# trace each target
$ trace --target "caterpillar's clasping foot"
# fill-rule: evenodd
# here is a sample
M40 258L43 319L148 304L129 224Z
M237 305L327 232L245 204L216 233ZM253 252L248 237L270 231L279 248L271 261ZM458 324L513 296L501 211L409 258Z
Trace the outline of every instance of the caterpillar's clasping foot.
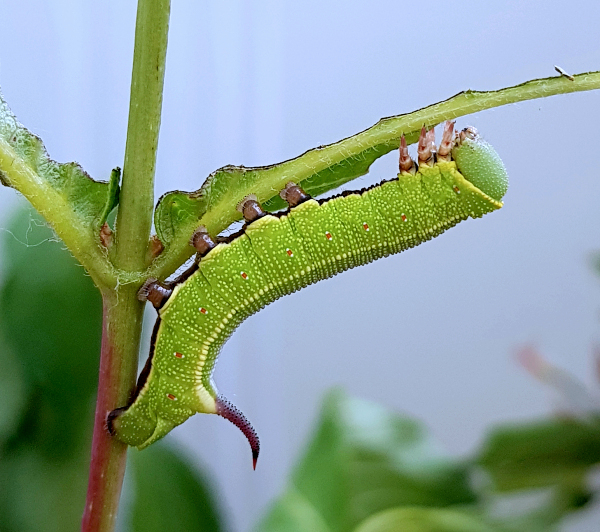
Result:
M207 229L203 226L199 226L194 232L190 240L190 244L194 247L200 256L201 257L205 256L208 252L216 246L216 243L212 239L208 233Z
M237 427L239 428L246 437L250 445L253 459L253 467L255 470L260 448L260 444L258 436L254 428L242 412L221 394L216 399L216 413L233 423Z
M148 278L139 290L137 296L138 300L143 301L149 301L157 309L161 308L171 295L173 291L173 289L159 282L156 278Z
M244 198L241 202L239 202L236 208L239 212L241 212L246 222L250 223L266 215L257 199L257 195L251 194Z

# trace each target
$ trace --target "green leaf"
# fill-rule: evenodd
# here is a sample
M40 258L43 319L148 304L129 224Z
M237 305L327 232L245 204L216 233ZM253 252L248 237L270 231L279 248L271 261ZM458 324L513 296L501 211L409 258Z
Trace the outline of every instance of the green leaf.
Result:
M257 532L326 532L330 532L331 529L315 507L300 493L290 487L284 495L276 503L257 529Z
M32 172L31 178L41 181L62 197L81 220L82 226L92 226L98 228L104 221L109 211L117 204L120 170L113 171L109 182L94 181L77 163L58 163L50 159L41 139L30 132L18 122L0 93L0 161L5 162L10 156L17 163ZM16 188L20 181L9 167L2 164L0 168L0 181L3 185Z
M600 463L600 419L593 422L584 422L573 419L555 419L532 424L502 427L494 430L487 439L477 461L492 478L496 490L504 491L551 486L555 485L572 486L577 490L583 477L593 465Z
M419 508L396 508L379 513L367 519L353 532L476 532L493 532L499 530L489 525L479 517L470 512L451 509Z
M39 532L63 532L69 530L78 530L81 522L81 516L85 501L89 452L76 451L67 459L54 459L39 452L33 444L14 449L9 454L3 453L0 469L0 529L4 532L34 531ZM68 425L64 430L69 431Z
M191 532L218 532L222 530L215 502L214 488L176 452L161 442L141 452L134 450L130 451L128 457L134 484L134 501L132 505L129 530L133 532L163 532L167 530Z
M252 168L227 166L212 173L200 189L191 193L176 191L165 194L157 204L154 221L157 234L165 247L163 254L159 256L150 272L150 277L165 278L194 253L188 242L198 225L205 225L211 234L218 234L241 217L235 206L248 194L255 194L267 210L276 210L285 206L277 194L290 180L298 183L310 194L317 196L365 174L376 159L398 147L401 135L405 134L408 143L415 143L422 126L431 127L445 120L506 104L563 93L600 88L600 72L576 75L572 81L561 76L530 81L517 86L489 92L465 91L447 100L410 113L382 119L369 129L335 143L310 150L296 158L275 165Z
M275 505L258 530L274 531L283 529L277 523L296 522L294 530L312 530L315 522L324 522L323 529L339 532L353 529L360 522L373 513L400 505L441 506L472 503L475 497L469 486L467 471L462 464L455 465L439 454L422 426L415 421L398 415L370 402L349 398L336 391L326 398L318 428L305 456L295 470L288 493Z
M120 170L116 169L111 173L110 182L95 181L76 163L58 163L50 159L40 138L34 135L19 123L0 93L0 183L6 186L15 188L28 199L37 211L42 214L73 253L90 271L96 271L106 274L109 269L99 245L98 232L110 212L118 203Z

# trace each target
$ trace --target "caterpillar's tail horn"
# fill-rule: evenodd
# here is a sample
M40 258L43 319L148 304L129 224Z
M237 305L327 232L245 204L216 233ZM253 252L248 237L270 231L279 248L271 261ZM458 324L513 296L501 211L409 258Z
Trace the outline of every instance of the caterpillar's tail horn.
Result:
M223 395L219 395L216 399L216 413L233 423L246 437L251 447L253 462L253 468L256 469L256 465L260 449L260 444L258 436L252 425L243 413L227 399Z

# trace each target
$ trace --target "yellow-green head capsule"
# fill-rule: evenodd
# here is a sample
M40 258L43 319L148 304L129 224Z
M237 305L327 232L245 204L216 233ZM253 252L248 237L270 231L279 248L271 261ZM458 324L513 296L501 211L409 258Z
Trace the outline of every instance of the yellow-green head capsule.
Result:
M508 188L508 175L503 163L494 148L480 137L476 129L471 126L462 130L452 152L452 156L464 177L475 186L494 200L501 201Z

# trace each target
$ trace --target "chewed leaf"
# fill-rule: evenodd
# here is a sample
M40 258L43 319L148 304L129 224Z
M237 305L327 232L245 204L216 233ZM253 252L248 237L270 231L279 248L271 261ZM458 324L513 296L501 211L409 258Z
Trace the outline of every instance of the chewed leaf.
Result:
M150 273L154 277L163 278L169 275L193 253L188 240L194 230L202 224L212 234L218 234L241 217L235 205L252 193L268 212L285 207L277 193L290 181L297 183L310 195L318 196L366 173L375 160L398 147L400 138L404 134L408 145L415 142L423 125L429 128L443 121L501 105L563 93L595 89L600 86L600 72L575 75L573 81L562 76L535 80L496 91L464 91L447 100L410 113L384 118L367 130L332 144L315 148L297 157L272 166L249 168L238 166L226 166L211 174L200 189L192 193L177 191L169 192L159 200L155 214L155 229L166 251L155 261Z
M318 196L367 173L374 160L399 147L399 137L374 145L368 145L347 151L345 155L339 156L344 151L339 145L353 141L354 136L330 145L310 150L296 158L275 165L249 168L230 165L217 170L210 175L200 189L191 193L176 191L168 193L160 199L155 212L155 226L160 239L166 247L177 237L178 233L191 234L200 221L211 231L219 232L241 217L234 206L244 197L251 193L255 194L265 210L272 212L285 208L286 204L279 196L279 192L291 178L312 196ZM420 128L406 134L407 139L413 143L418 137Z
M48 200L53 200L67 206L79 223L80 228L98 229L104 222L109 212L116 206L118 199L120 171L114 169L109 182L95 181L76 163L58 163L50 159L41 139L33 134L19 123L0 93L0 181L3 185L15 188L34 203L36 194L45 194ZM48 192L55 193L54 197L48 197ZM48 209L38 208L42 213Z

